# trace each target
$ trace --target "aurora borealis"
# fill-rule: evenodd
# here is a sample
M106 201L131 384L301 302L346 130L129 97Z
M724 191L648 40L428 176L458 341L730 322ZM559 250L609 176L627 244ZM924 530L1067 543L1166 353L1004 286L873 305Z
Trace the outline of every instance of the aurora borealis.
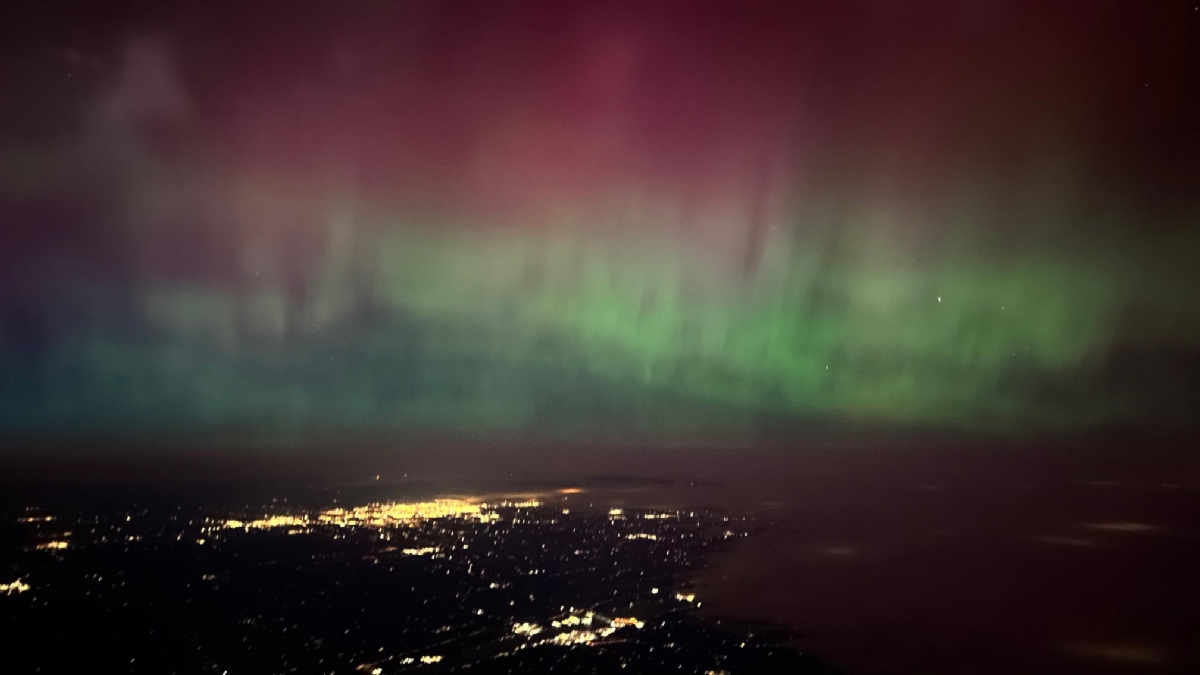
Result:
M1196 261L1200 142L1196 128L1199 13L1189 3L893 3L862 0L843 3L418 3L145 9L122 5L26 16L12 59L0 174L4 218L0 427L13 434L151 433L230 429L282 434L312 429L388 430L437 427L609 434L745 434L763 419L1019 431L1148 421L1179 424L1194 411L1200 320Z

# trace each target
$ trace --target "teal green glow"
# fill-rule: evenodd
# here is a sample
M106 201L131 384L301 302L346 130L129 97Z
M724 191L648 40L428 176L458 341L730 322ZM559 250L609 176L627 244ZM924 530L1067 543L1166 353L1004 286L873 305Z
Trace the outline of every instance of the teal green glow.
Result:
M388 221L373 229L370 264L332 254L314 275L304 335L288 337L288 301L274 281L240 292L205 285L153 287L142 294L139 307L157 337L133 344L98 332L63 344L39 373L49 394L43 399L19 397L5 404L5 426L23 428L63 425L122 430L179 427L291 429L314 425L366 429L430 426L479 429L579 428L619 419L627 432L732 427L755 415L998 429L1091 424L1134 413L1128 401L1092 391L1105 359L1120 338L1122 312L1145 305L1164 320L1156 337L1197 338L1196 302L1178 286L1190 273L1181 242L1161 242L1160 250L1123 250L1111 240L1073 248L1046 245L986 257L967 239L917 261L867 227L841 226L834 248L821 229L778 228L755 275L745 278L714 270L712 262L678 242L584 236L563 228L529 231L406 226ZM379 305L377 321L362 325L351 315L361 300L348 274L374 269L369 291Z
M1020 398L1005 399L996 382L1007 371L1057 372L1078 370L1106 346L1122 291L1110 282L1112 270L1078 261L1071 267L1035 260L1006 265L948 261L931 269L880 268L841 262L823 280L831 297L816 307L802 260L778 259L753 286L688 297L682 288L685 262L666 248L632 261L614 252L527 237L476 237L446 240L395 235L384 249L381 282L390 305L428 320L488 325L496 349L512 360L542 361L537 338L549 336L570 342L585 369L615 380L633 380L703 399L805 413L833 412L870 418L923 419L968 418L981 412L1016 412Z

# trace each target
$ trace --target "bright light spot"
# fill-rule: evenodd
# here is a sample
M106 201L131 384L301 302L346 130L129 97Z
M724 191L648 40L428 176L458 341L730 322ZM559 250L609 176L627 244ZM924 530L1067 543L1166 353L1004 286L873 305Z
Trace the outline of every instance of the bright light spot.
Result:
M227 529L266 529L300 527L305 527L310 523L307 516L276 515L247 522L240 521L235 519L226 521L223 526Z
M582 631L573 630L568 632L556 635L553 639L553 643L564 645L586 644L596 640L597 636L596 632L588 630Z
M30 590L30 586L19 579L9 583L4 583L0 584L0 592L9 595L16 593L23 593Z
M539 625L531 623L516 623L513 627L513 632L517 634L531 636L542 632L542 629Z
M440 549L433 547L423 547L421 548L406 548L401 551L406 555L417 556L431 555L438 552Z
M631 626L640 629L644 626L644 622L632 617L616 617L611 620L612 627L617 628Z

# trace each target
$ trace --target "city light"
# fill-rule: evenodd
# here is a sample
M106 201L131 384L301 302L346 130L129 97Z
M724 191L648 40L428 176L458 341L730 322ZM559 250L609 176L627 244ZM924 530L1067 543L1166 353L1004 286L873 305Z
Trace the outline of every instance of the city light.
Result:
M435 547L424 547L420 548L408 548L401 550L405 555L416 556L422 556L435 554L439 552L439 549Z
M420 502L393 502L373 503L351 508L334 508L321 511L314 518L307 515L273 515L253 520L228 519L220 523L220 528L249 530L289 528L289 534L302 533L317 525L343 527L364 527L380 529L408 526L423 521L455 518L477 520L483 522L495 522L499 518L487 504L468 499L447 498ZM538 506L537 501L526 501L513 504L501 504L517 508Z
M31 587L19 579L18 579L10 583L0 583L0 592L9 595L19 593L23 593L29 591Z
M346 526L355 526L379 528L402 526L425 520L432 520L450 518L468 518L480 520L490 519L491 515L484 512L485 505L470 500L458 499L437 499L432 501L416 502L397 502L375 503L348 509L337 508L324 511L318 516L318 522L329 525Z
M177 570L167 565L159 573L176 576L181 594L199 593L237 606L251 589L264 588L280 602L278 611L247 604L237 625L247 638L274 629L291 651L280 655L274 672L286 672L300 653L348 659L357 673L370 675L445 667L467 667L527 650L600 648L624 642L668 646L680 641L679 627L666 632L644 630L649 624L669 624L680 608L669 585L682 572L695 569L735 520L709 512L684 512L663 523L644 511L605 504L579 504L570 510L555 490L540 494L448 496L419 501L330 502L305 509L283 498L191 511L182 506L161 517L142 511L131 519L124 510L108 520L85 516L70 520L74 534L63 528L30 527L28 549L80 548L90 553L115 545L117 554L201 556L203 566ZM330 589L310 586L301 570L289 571L273 562L292 545L282 542L290 533L306 537L298 563L351 575L337 587L381 573L378 584L369 591L403 604L411 596L430 616L412 621L407 635L339 655L321 644L339 642L354 633L364 604ZM124 609L129 587L144 587L139 579L97 570L84 575L87 584L77 602L114 603ZM22 594L59 603L56 579L25 575L0 587L0 596ZM342 613L337 622L302 622L288 613L289 602ZM92 556L62 555L45 563L87 569ZM225 672L225 661L216 653L204 657L215 673ZM373 621L386 621L387 608L368 609ZM476 654L466 646L480 640L492 646ZM707 639L695 635L692 647L710 649ZM270 575L246 574L265 565L275 569ZM632 540L651 540L656 545L631 545ZM615 556L619 563L611 568L603 561ZM721 637L725 650L736 636Z

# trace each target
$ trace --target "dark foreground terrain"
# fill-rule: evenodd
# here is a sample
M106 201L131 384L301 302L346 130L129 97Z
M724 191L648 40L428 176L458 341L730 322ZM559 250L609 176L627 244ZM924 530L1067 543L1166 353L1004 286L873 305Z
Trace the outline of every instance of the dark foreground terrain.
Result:
M4 524L4 584L23 578L30 590L0 598L7 634L17 636L19 671L86 672L99 664L146 672L343 672L464 669L474 672L824 672L875 673L1198 673L1200 666L1200 462L1191 439L1126 435L1036 443L931 439L878 442L811 441L742 448L603 448L546 444L439 444L439 451L359 447L331 461L244 453L220 475L250 477L317 475L327 484L360 484L337 493L315 488L287 503L231 496L183 499L203 489L161 489L154 508L109 504L73 486L62 510L11 511ZM473 514L380 527L282 520L269 527L244 526L269 514L316 517L340 494L341 506L445 494L449 487L479 495L519 491L538 495L541 506L496 506L494 523ZM215 475L211 461L149 463L129 476L144 484ZM121 474L115 463L68 461L41 469L83 485L88 478ZM66 549L36 548L57 539L67 541ZM230 519L242 520L244 527L213 527ZM564 486L581 486L582 493L555 492ZM48 515L55 521L17 522Z
M701 569L711 554L748 535L754 526L749 516L718 511L621 509L574 488L489 497L377 499L380 494L414 491L385 488L293 491L292 496L236 502L194 491L189 498L101 492L34 491L9 506L2 523L0 625L8 641L4 673L373 673L626 673L825 673L813 659L785 646L782 631L701 619L695 611L701 604L684 575Z

